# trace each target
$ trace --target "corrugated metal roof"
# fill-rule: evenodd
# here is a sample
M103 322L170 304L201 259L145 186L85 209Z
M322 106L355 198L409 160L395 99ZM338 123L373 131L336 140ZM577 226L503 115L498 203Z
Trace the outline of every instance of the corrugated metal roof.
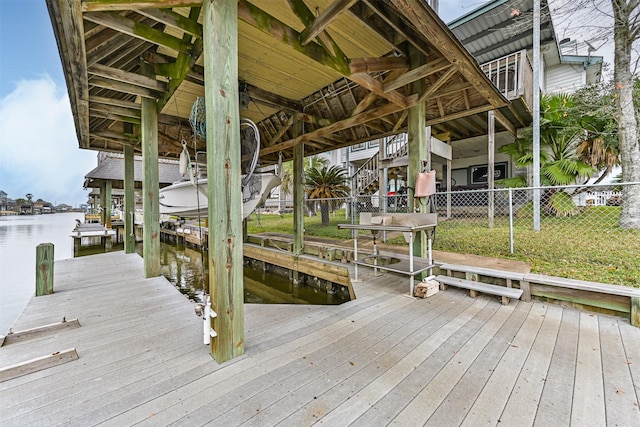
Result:
M524 49L531 49L533 45L533 0L495 0L487 3L449 23L448 26L480 64L482 64ZM543 51L545 62L551 65L559 62L559 55L549 7L547 0L541 0L541 46L547 46Z

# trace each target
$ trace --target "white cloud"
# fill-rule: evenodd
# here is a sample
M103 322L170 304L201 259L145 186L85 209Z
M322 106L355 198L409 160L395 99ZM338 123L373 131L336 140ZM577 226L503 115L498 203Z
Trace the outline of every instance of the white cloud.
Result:
M86 202L87 193L82 187L85 174L96 166L96 152L79 149L69 101L65 88L59 88L48 76L40 79L20 81L13 92L0 100L0 188L12 198L24 197L25 193L32 193L35 199L40 198L50 202L65 203L75 206Z

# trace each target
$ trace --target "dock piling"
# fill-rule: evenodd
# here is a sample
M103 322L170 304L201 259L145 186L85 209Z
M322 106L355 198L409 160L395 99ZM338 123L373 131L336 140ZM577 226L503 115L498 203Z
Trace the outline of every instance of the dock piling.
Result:
M42 243L37 246L36 251L36 296L48 295L53 293L54 260L54 247L53 243Z

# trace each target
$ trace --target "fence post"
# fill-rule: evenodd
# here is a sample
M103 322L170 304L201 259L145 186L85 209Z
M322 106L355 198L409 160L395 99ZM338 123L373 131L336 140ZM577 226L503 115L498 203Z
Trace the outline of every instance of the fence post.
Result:
M36 251L36 296L47 295L53 293L54 261L54 247L53 243L42 243L37 246Z
M513 254L514 252L514 240L513 217L513 209L512 190L510 187L508 190L509 216L509 220L510 242L510 253Z

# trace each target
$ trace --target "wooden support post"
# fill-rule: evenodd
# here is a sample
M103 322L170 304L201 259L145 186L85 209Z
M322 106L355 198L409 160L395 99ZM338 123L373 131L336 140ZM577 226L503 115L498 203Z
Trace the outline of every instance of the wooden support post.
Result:
M146 278L155 277L161 275L160 250L159 205L159 179L158 156L158 135L157 100L143 97L141 101L141 126L143 165L143 246L144 272ZM143 64L143 68L148 68L150 64Z
M446 159L447 179L446 188L447 194L446 207L447 211L446 215L447 219L452 217L452 199L451 195L452 187L452 159Z
M133 147L125 144L124 149L124 234L124 253L135 253L135 241L134 222L135 204L134 181L134 160Z
M42 243L37 246L36 251L36 296L53 294L54 272L54 247L53 243Z
M640 327L640 297L632 297L630 298L631 302L630 322L633 326Z
M408 187L415 189L416 178L417 174L423 170L423 160L427 159L427 134L425 125L426 117L426 102L422 102L410 108L408 112L408 156L407 179ZM426 239L421 232L421 237L414 240L414 255L421 257L427 258L427 245L423 244ZM423 198L421 203L416 204L413 194L408 193L408 204L409 212L426 212L426 202ZM412 69L424 64L423 57L416 49L410 48L410 62ZM422 93L424 88L423 79L411 83L410 93Z
M104 206L104 223L105 227L110 229L112 226L111 216L112 214L112 184L111 180L106 180L104 190L105 188L105 199L106 203Z
M223 363L244 354L244 309L241 184L240 155L240 130L238 76L238 8L236 0L203 0L205 84L207 145L207 163L209 182L208 192L209 262L209 286L212 308L217 315L211 323L217 335L211 339L210 352L218 363Z
M303 180L304 170L304 145L300 143L293 147L293 222L294 220L293 251L294 255L299 255L303 253L304 241L304 184ZM302 134L302 123L294 114L294 122L292 128L294 138Z
M488 168L487 172L488 190L488 228L494 228L494 216L495 212L494 199L495 177L494 173L495 169L495 115L493 110L488 112Z
M106 203L107 205L106 196L106 186L104 183L100 188L99 200L100 206L100 223L106 226Z

